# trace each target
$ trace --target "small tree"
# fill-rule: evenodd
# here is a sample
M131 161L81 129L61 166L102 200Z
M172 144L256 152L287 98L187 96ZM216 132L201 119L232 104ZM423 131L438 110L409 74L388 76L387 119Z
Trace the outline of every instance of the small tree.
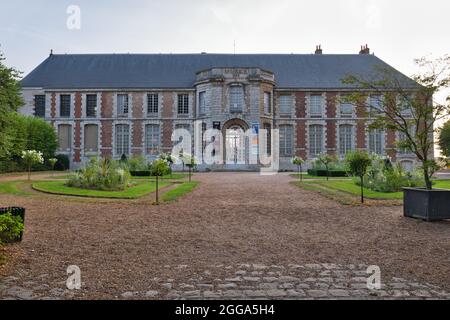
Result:
M56 164L58 160L59 159L54 158L50 158L49 160L48 158L48 163L50 164L52 171L52 175L54 175L54 172Z
M361 203L364 203L364 177L366 174L368 169L372 162L371 158L367 152L357 151L347 153L345 160L349 170L352 175L360 178L361 190Z
M191 182L192 172L193 169L197 166L197 162L194 156L190 156L188 160L187 158L186 165L189 169L189 182Z
M44 160L42 154L43 153L33 150L22 151L22 158L27 168L28 172L28 181L32 180L31 179L31 170L33 165L38 164L44 164Z
M440 130L439 135L439 146L442 152L442 153L445 157L450 158L450 121L449 119L443 126Z
M155 204L159 205L159 178L167 174L169 174L168 173L170 169L168 164L167 161L160 159L156 159L158 160L153 161L150 167L150 175L155 177L156 179L156 200Z
M299 157L294 157L292 160L292 164L297 166L298 170L299 178L301 182L303 179L303 174L302 165L304 164L305 160L303 158Z
M326 172L326 176L327 182L329 179L329 172L331 164L335 163L337 160L335 156L324 153L323 153L319 155L318 160L321 164L325 166Z
M172 171L173 173L172 167L175 161L174 157L170 154L161 154L160 157L161 160L165 160L168 164L170 169L170 174L172 178Z
M402 134L397 146L414 154L420 162L426 187L429 191L433 188L431 178L440 165L434 159L434 135L438 129L436 125L450 114L450 99L448 95L444 102L437 101L433 98L450 87L450 55L434 60L423 58L415 61L422 71L411 79L401 75L391 67L376 67L368 79L357 75L351 75L342 81L354 88L357 93L345 96L344 100L357 106L362 114L367 112L370 119L370 129L377 129L390 130Z

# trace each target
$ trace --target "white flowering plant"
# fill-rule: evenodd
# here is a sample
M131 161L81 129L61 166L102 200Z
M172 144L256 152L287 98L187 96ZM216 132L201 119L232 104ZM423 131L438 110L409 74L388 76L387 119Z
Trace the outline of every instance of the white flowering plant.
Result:
M42 152L34 150L24 150L26 151L22 151L22 159L27 168L28 172L28 180L32 179L31 178L31 170L33 165L39 164L43 164L44 160Z

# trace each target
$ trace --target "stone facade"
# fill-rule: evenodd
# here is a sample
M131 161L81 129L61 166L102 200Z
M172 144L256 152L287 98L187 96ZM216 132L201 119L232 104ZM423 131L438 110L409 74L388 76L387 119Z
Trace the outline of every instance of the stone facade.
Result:
M26 104L20 111L25 114L34 115L36 95L45 95L45 119L54 125L56 131L60 125L70 125L71 134L70 145L70 152L65 152L70 158L73 167L79 167L95 154L105 157L120 158L121 154L117 152L117 125L126 125L128 142L123 142L128 149L125 153L129 156L142 154L152 160L158 153L170 153L177 140L172 135L175 129L184 125L193 135L203 128L195 123L200 120L204 129L219 128L223 134L225 164L199 166L203 168L239 170L257 169L259 164L249 164L250 147L245 143L242 163L232 163L232 155L227 153L227 143L234 143L226 138L228 128L257 131L264 128L276 129L290 125L292 135L284 145L291 145L280 154L280 170L293 170L290 160L295 155L308 159L308 166L314 161L317 155L312 152L312 125L321 132L316 144L320 151L343 156L340 152L341 145L340 126L351 126L351 149L366 150L370 151L367 130L370 119L357 107L351 116L341 117L339 97L342 92L329 90L325 91L313 91L277 88L276 83L276 74L259 68L217 68L198 71L193 87L173 90L156 88L127 90L121 89L111 90L86 90L82 88L72 91L46 90L26 88L23 92ZM382 136L384 154L414 167L416 160L411 154L398 155L394 144L398 138L394 132L385 132ZM98 125L98 141L97 152L85 152L85 125ZM148 125L156 125L159 129L157 152L149 153L146 129ZM70 114L64 118L61 114L61 95L70 95ZM128 95L128 111L125 116L119 114L118 95ZM87 95L96 95L96 111L94 115L87 113ZM150 115L148 93L157 96L157 112ZM281 96L291 102L291 112L280 112ZM185 95L188 106L187 112L179 113L179 105L180 95ZM314 102L321 111L312 110Z

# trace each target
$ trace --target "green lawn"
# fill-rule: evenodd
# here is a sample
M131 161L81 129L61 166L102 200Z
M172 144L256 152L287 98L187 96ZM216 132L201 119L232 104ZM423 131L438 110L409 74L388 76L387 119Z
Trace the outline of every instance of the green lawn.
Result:
M103 198L120 199L136 199L156 191L156 185L152 182L139 180L135 180L136 185L123 191L107 191L93 190L69 187L65 185L66 181L40 181L32 183L33 189L43 192L60 195L69 195L83 197ZM160 182L159 187L161 188L171 184L167 182Z
M360 186L356 185L353 180L331 180L329 181L307 181L303 182L306 188L314 190L315 189L327 192L327 189L330 189L347 193L356 196L360 196ZM365 188L364 189L364 196L370 199L391 200L399 200L403 199L403 192L386 193L382 192L378 192ZM450 189L450 180L436 180L433 187L443 189ZM295 185L302 186L300 182Z
M177 185L177 187L163 194L162 199L162 200L166 202L173 201L181 197L195 189L198 185L200 183L196 182L184 182L184 183Z
M13 180L15 181L11 181L0 183L0 193L4 193L24 196L31 195L32 193L21 190L20 186L26 183L26 181L18 180Z

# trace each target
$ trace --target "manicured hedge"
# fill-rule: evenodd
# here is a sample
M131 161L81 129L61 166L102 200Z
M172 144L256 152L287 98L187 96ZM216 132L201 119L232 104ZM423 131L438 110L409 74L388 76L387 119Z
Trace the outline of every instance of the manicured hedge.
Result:
M314 176L326 177L327 175L327 171L322 169L309 169L308 172L309 175ZM329 170L328 172L328 176L331 177L345 177L347 176L347 172L342 170Z
M131 176L134 177L149 177L150 175L150 171L130 171Z

